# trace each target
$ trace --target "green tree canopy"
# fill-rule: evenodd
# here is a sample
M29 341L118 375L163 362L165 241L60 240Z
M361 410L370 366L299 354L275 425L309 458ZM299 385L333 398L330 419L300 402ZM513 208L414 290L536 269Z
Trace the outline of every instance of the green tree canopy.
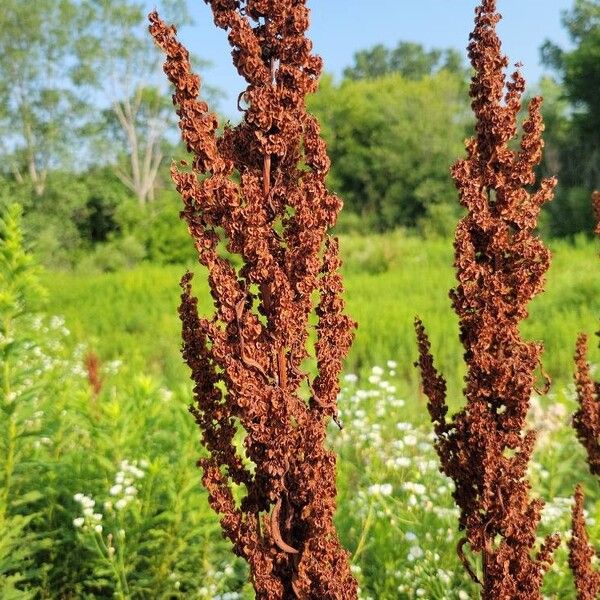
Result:
M543 45L542 54L545 63L555 69L561 77L565 96L572 106L572 132L563 153L563 163L561 172L563 184L571 186L580 186L589 189L600 185L600 95L598 91L600 87L600 0L575 0L573 9L564 13L563 22L574 45L572 50L565 51L549 41Z
M73 33L86 29L89 14L77 0L37 0L33 3L20 0L3 0L0 12L0 150L5 168L9 169L16 180L30 185L36 196L43 194L49 170L63 164L75 155L77 148L76 137L85 104L76 92L79 67L85 58L86 44Z
M354 80L377 78L397 72L407 79L416 80L442 70L446 70L458 74L465 74L466 72L461 53L454 49L433 49L428 51L419 43L400 41L395 48L389 48L381 44L376 45L369 49L362 50L354 54L354 64L344 70L344 77Z
M453 210L458 204L454 187L449 176L449 168L462 152L470 118L466 85L462 76L443 71L415 81L396 73L372 80L345 80L338 86L325 77L318 92L311 101L311 108L321 120L332 160L331 185L344 199L347 210L360 215L374 227L381 230L397 226L415 226L425 218L430 218L443 207Z

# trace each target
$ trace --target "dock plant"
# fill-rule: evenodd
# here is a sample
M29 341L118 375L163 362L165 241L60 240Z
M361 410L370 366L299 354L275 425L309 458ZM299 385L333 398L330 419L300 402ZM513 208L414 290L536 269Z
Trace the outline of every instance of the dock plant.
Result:
M577 395L578 408L573 417L573 423L578 439L585 449L589 469L592 475L600 478L600 384L592 379L591 370L588 360L588 338L586 334L581 333L577 340L575 355L575 383ZM569 563L574 577L578 600L595 600L600 593L600 571L594 570L592 562L595 553L588 536L585 525L584 506L585 498L583 488L580 484L576 490L572 518L572 535L569 545ZM600 191L596 191L592 196L592 202L596 223L595 233L600 236Z
M542 344L523 340L519 327L528 314L527 304L542 291L550 260L549 252L534 232L541 206L552 198L556 179L544 179L535 190L535 168L540 162L543 146L542 98L531 99L518 146L516 140L525 81L517 68L508 81L504 71L509 65L495 27L501 19L494 0L483 0L478 8L468 50L474 72L470 92L476 123L476 135L466 143L467 157L455 163L452 172L466 214L456 227L454 264L458 282L450 295L459 323L466 366L466 406L449 420L445 380L435 368L428 338L421 320L416 320L422 382L437 437L436 446L444 473L455 482L454 498L460 509L459 529L466 533L458 546L458 554L471 577L480 584L484 600L540 600L543 579L560 539L551 535L537 548L537 530L544 502L532 496L528 468L536 440L535 432L527 429L526 420L542 354ZM481 556L481 569L477 568L465 549Z
M316 90L322 65L306 35L310 17L305 0L208 0L216 25L227 31L234 64L248 85L238 98L243 117L237 126L226 125L219 135L217 118L200 98L200 78L192 73L188 51L178 42L175 31L152 12L150 32L166 55L164 70L175 89L174 97L183 139L193 157L191 165L172 166L172 177L185 205L182 214L197 249L199 261L207 270L214 312L200 317L197 299L192 295L191 272L183 276L180 314L183 330L183 353L195 384L195 405L192 409L208 455L199 461L211 504L235 553L249 562L251 581L258 599L356 599L358 587L350 571L347 552L341 547L333 522L336 505L336 459L325 443L327 425L335 416L342 362L352 342L354 324L344 311L338 242L327 235L341 207L341 200L327 191L325 180L330 164L317 120L306 109L306 96ZM316 366L317 377L311 377L310 362ZM222 257L223 245L234 259Z

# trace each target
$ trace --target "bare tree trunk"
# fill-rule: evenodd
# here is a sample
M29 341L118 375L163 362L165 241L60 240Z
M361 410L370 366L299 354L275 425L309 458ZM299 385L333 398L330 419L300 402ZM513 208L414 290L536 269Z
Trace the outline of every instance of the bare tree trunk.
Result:
M163 130L157 126L151 127L148 137L145 141L141 140L136 124L136 118L141 107L142 99L142 91L139 87L133 98L113 103L113 110L126 137L129 154L127 170L117 167L114 172L121 182L136 195L140 204L144 205L153 200L158 170L163 159L163 155L160 149L160 138Z

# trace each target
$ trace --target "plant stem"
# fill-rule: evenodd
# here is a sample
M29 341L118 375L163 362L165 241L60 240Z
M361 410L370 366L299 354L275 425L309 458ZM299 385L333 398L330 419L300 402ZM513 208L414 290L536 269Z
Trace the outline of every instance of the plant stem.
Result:
M17 428L16 417L14 407L10 407L11 387L10 366L8 360L4 360L2 373L3 379L2 383L3 401L3 406L7 415L7 423L5 443L6 443L6 457L4 467L4 483L2 493L2 501L0 505L0 521L4 521L7 515L13 476L17 434ZM4 320L3 329L5 338L9 338L11 329L12 320L8 318Z

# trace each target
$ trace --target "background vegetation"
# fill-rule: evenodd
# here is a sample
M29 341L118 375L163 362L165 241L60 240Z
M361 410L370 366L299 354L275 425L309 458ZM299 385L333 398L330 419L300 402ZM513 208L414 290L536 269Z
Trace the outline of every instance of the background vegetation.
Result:
M5 0L0 16L0 524L0 598L251 598L243 566L231 557L199 484L197 432L185 408L191 397L188 374L179 357L178 278L187 266L200 273L167 173L170 160L184 155L176 140L169 92L161 83L158 58L145 34L145 12L130 0L43 0L33 3ZM456 520L449 483L438 472L416 373L412 319L418 311L432 333L434 349L457 405L461 402L462 362L455 321L446 292L453 284L451 233L460 214L448 171L472 125L467 97L468 71L455 50L430 50L402 41L394 48L379 46L359 52L339 83L326 76L310 107L321 119L334 164L329 184L346 199L340 226L349 311L360 324L340 403L344 430L331 429L331 442L341 456L339 528L365 599L426 598L463 600L478 597L456 557ZM550 74L537 85L546 98L547 145L543 173L561 177L557 198L545 211L541 231L555 254L546 292L534 302L523 333L546 344L544 366L555 382L549 396L535 400L531 419L542 432L533 473L535 492L552 500L544 516L544 529L567 530L570 497L576 481L585 480L590 514L598 515L600 495L568 424L573 407L572 355L577 332L595 329L600 308L600 275L589 200L591 188L600 186L600 7L597 0L577 0L564 20L574 45L567 53L548 41L542 52ZM563 549L545 587L548 598L571 598L574 594ZM162 7L185 17L184 6L173 0ZM198 287L204 309L210 300ZM598 540L600 519L590 531Z
M182 158L170 97L160 72L160 57L147 34L144 7L132 0L45 0L31 7L16 0L5 1L0 22L0 197L23 206L26 237L33 241L41 263L54 269L115 271L146 260L162 264L180 263L193 255L177 216L179 204L168 179L170 160ZM403 228L426 236L450 234L458 216L456 196L447 171L462 151L462 143L473 127L467 93L469 73L457 49L425 50L421 45L401 40L395 48L380 46L358 52L339 83L325 76L319 92L311 99L311 108L321 120L333 162L329 185L344 198L346 206L338 228L342 232L382 232ZM549 74L531 89L545 95L546 149L542 175L557 174L560 181L557 197L547 210L540 230L546 237L568 237L592 231L589 191L600 184L599 104L596 92L599 82L600 22L598 0L577 0L563 19L574 46L567 52L548 41L541 50ZM176 15L179 25L189 18L182 0L164 0L161 7L167 17ZM211 101L218 100L218 91L209 87L203 92ZM194 64L202 71L206 64L196 57Z

